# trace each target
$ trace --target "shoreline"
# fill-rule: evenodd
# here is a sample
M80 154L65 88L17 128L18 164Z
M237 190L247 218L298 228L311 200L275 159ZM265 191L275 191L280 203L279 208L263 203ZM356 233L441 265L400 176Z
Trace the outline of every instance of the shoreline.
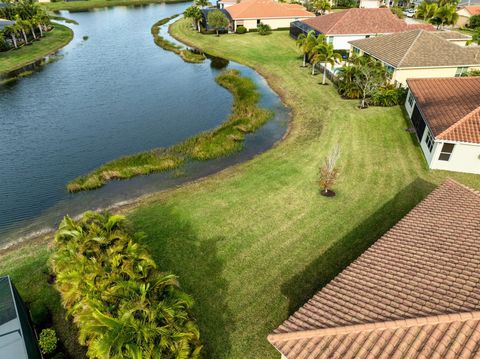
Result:
M54 48L44 52L33 59L31 59L6 70L0 71L0 81L8 81L16 77L21 76L22 70L28 71L27 67L40 63L46 59L46 58L54 55L60 50L66 46L73 40L74 36L74 31L69 27L55 22L54 28L51 32L47 33L51 36L56 35L51 33L58 27L64 31L68 31L68 37ZM29 48L37 44L41 44L42 41L49 40L45 37L39 41L35 42L27 47ZM15 54L15 51L21 51L24 47L17 50L8 50L11 51Z
M40 3L42 7L49 11L56 12L64 10L69 11L86 11L92 9L111 7L120 6L140 6L152 4L170 4L190 2L187 0L82 0L73 2L68 1L64 1L45 3Z

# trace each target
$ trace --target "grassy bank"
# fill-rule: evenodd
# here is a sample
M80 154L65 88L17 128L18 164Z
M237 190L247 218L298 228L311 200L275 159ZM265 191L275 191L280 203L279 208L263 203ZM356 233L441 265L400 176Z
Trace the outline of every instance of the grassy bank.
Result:
M480 190L479 176L428 170L415 138L405 130L408 125L400 107L357 109L358 101L341 100L332 86L320 86L321 76L311 76L309 70L301 67L301 56L287 32L274 32L267 37L252 33L243 35L205 36L191 31L189 22L181 21L172 26L175 36L211 54L240 62L258 69L294 112L289 136L276 147L252 160L204 180L153 196L128 215L136 229L144 231L148 237L143 241L162 270L170 270L179 275L184 290L192 294L196 301L195 313L205 345L205 358L247 358L278 359L278 353L266 342L266 335L389 228L448 176ZM21 294L32 300L50 300L52 308L59 311L57 296L46 282L46 249L44 244L34 244L11 253L0 261L0 273L11 273ZM317 185L318 167L325 156L336 143L341 145L340 180L334 188L338 194L335 198L321 198Z
M185 62L192 63L200 63L204 61L206 57L202 54L195 53L188 49L185 49L183 46L175 44L172 42L167 40L159 34L160 30L160 27L166 24L170 21L179 16L178 14L172 16L158 21L152 26L151 31L155 44L167 51L173 52L181 57Z
M121 158L108 163L88 174L71 181L66 188L71 192L94 189L102 186L111 180L130 178L134 176L171 170L180 166L187 160L207 160L225 156L241 149L245 138L245 134L253 132L266 122L271 114L266 110L257 107L260 95L251 79L241 76L237 70L229 70L221 73L216 79L217 83L231 92L234 98L232 112L228 119L219 127L192 137L178 144L168 148L161 148Z
M56 23L53 30L45 34L45 35L41 40L32 42L31 45L24 46L18 49L5 52L0 52L0 76L16 70L35 62L54 52L68 44L73 39L73 31L67 27Z
M41 3L40 5L51 11L67 10L72 11L82 11L97 8L117 6L137 6L150 4L157 3L176 3L187 2L184 0L86 0L82 1L62 1L46 3Z

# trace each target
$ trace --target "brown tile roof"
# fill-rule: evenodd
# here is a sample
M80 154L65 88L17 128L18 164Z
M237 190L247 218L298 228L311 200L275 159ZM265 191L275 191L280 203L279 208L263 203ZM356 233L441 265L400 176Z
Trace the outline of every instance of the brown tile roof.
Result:
M453 141L476 143L480 143L480 77L460 77L457 78L408 79L407 83L415 98L418 106L422 113L424 118L433 134L437 139Z
M268 336L268 340L289 359L320 358L472 358L480 356L480 193L449 179L435 190L362 255L321 290L301 308Z
M461 33L457 31L439 31L435 32L436 35L448 40L470 40L471 38L472 37Z
M474 15L480 15L480 5L472 5L471 6L467 6L463 7L473 16Z
M405 31L409 29L422 28L429 30L435 29L431 25L425 24L408 25L403 21L398 18L387 8L372 9L360 8L353 8L344 11L320 16L302 21L312 28L326 35L370 34L385 34Z
M295 4L280 3L273 0L244 0L239 3L225 8L225 9L234 20L243 19L255 19L278 18L303 18L314 17L315 15L307 11L303 6Z
M421 30L414 30L405 32L359 40L351 41L350 44L376 58L397 68L426 67L451 66L480 65L480 47L463 47L450 42L433 32Z

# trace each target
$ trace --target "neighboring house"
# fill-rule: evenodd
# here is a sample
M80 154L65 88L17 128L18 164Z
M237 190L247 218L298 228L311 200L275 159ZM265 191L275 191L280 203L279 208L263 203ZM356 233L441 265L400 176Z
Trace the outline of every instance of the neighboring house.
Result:
M244 0L239 3L231 6L225 7L225 9L229 14L232 20L232 30L235 31L238 26L243 26L249 30L256 29L260 23L267 24L273 29L286 28L290 27L291 22L316 17L313 13L306 11L305 7L295 4L282 3L271 0Z
M361 55L367 54L382 62L391 76L392 82L406 87L406 79L413 78L456 77L461 76L473 69L480 69L480 47L475 46L469 47L462 47L446 39L442 32L433 32L421 30L415 30L406 32L359 40L351 41L352 52Z
M467 25L471 16L476 15L480 15L480 5L467 5L456 12L459 16L458 20L456 24L458 26L462 26L460 27Z
M234 0L222 0L217 2L217 7L220 9L224 9L230 6L237 4L240 1Z
M480 256L480 192L468 188L452 180L447 180L418 205L389 231L268 336L268 340L282 355L283 359L329 358L354 359L401 358L480 358L480 282L479 278Z
M15 24L15 21L8 20L4 19L0 19L0 31L2 31L7 27L12 25Z
M300 33L307 33L312 30L317 34L322 34L326 36L329 43L332 43L336 50L350 50L350 41L405 31L412 29L423 28L427 30L434 30L434 26L427 24L408 24L393 14L390 9L386 8L374 9L367 9L353 8L344 11L330 14L292 23L290 30L290 34L293 38L297 38Z
M360 8L380 8L381 4L380 0L360 0L359 7Z
M4 277L0 277L0 358L11 359L40 359L41 357L38 347L35 334L29 320L29 314L15 287L8 276Z
M405 107L413 125L423 153L430 168L453 171L480 174L480 77L463 77L459 78L411 79L407 80L409 90Z

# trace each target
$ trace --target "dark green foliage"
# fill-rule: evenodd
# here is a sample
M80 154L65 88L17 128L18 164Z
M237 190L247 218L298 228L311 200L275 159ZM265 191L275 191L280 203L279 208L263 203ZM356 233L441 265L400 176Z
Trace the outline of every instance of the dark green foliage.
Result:
M341 8L350 8L357 7L357 0L338 0L336 3L336 7Z
M370 99L369 104L375 106L388 107L403 104L405 101L407 93L407 90L402 87L398 88L391 84L382 87L373 93Z
M272 31L270 26L267 24L260 23L258 26L258 33L263 36L271 34Z
M56 275L56 286L60 293L68 316L72 317L79 330L79 343L88 346L87 357L116 359L133 358L198 358L202 347L199 340L199 330L190 313L193 302L192 298L180 289L177 279L173 274L161 272L146 250L135 241L141 236L133 233L122 216L105 213L86 212L80 220L76 221L67 216L63 219L55 236L55 248L50 260L50 267Z
M49 328L47 329L43 329L40 334L38 343L41 350L42 354L49 354L53 353L56 349L57 347L58 339L56 333L54 329Z
M475 29L475 28L480 27L480 15L474 15L470 17L467 27Z
M169 148L161 148L121 158L108 163L88 174L71 181L66 188L71 192L94 189L104 185L111 180L129 178L134 176L176 169L189 159L198 160L207 160L222 157L242 149L245 134L255 131L271 118L271 112L258 107L260 96L253 81L247 77L243 77L237 70L228 70L221 73L216 79L217 83L230 91L234 97L232 113L228 119L220 126L210 131L199 134Z
M29 307L32 321L35 325L40 326L41 326L46 323L49 319L50 314L48 308L43 302L39 301L34 301Z
M395 15L400 19L403 19L405 16L402 8L398 6L395 6L390 8L391 12Z
M213 10L208 13L207 18L208 26L216 31L217 36L219 35L219 31L227 28L229 24L229 21L225 14L219 10Z
M248 31L247 30L244 26L240 25L238 27L237 25L236 32L238 34L244 34Z

